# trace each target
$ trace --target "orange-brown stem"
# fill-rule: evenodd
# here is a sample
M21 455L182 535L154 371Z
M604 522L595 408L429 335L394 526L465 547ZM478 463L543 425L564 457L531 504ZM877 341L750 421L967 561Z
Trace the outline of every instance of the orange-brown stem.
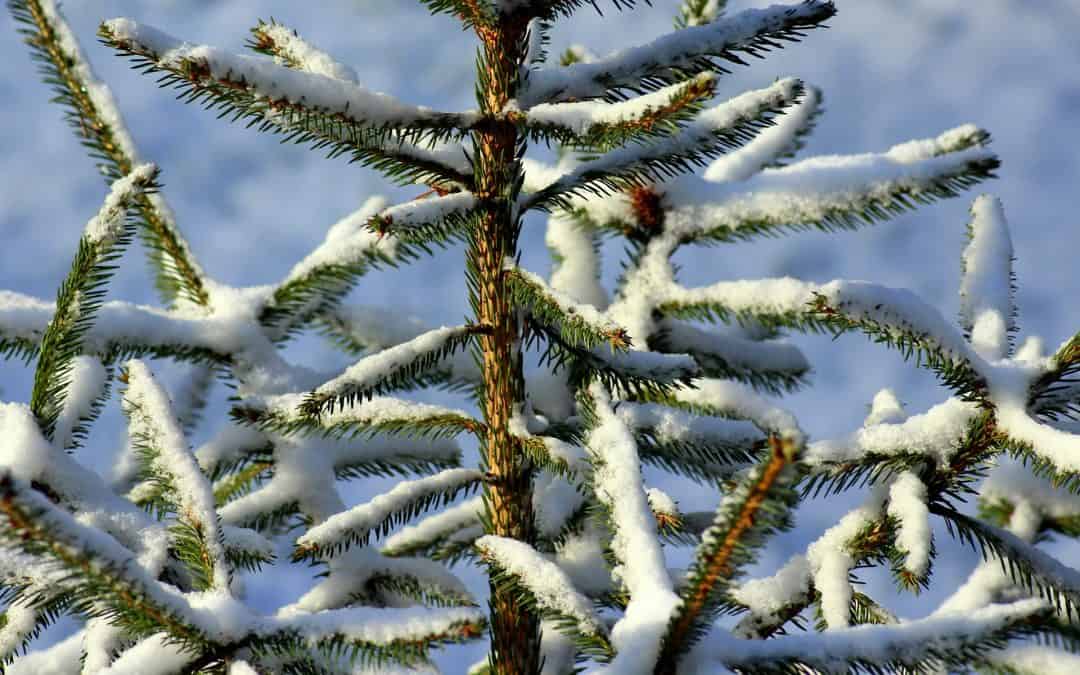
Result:
M469 252L475 275L473 291L478 323L491 327L490 332L480 337L486 432L480 441L490 480L486 482L487 532L533 544L536 536L532 499L532 472L518 441L510 432L510 420L523 398L524 386L517 315L503 268L505 258L516 254L518 228L509 198L517 174L516 156L519 140L516 126L498 115L514 95L526 24L520 20L504 19L496 26L476 30L483 44L480 105L493 121L475 130L475 193L481 208ZM513 594L491 583L491 664L496 675L530 675L540 671L539 619Z
M707 604L718 582L732 573L731 559L740 541L754 525L759 511L785 468L791 462L781 439L773 436L768 440L772 451L770 459L757 483L753 486L733 526L725 536L721 544L703 564L704 569L699 582L694 586L688 589L678 615L669 630L655 670L656 675L675 675L679 658L683 655L687 641Z

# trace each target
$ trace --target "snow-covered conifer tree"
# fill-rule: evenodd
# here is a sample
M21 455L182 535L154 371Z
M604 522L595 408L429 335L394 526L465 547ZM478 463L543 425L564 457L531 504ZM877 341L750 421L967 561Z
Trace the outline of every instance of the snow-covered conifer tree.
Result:
M724 244L807 229L852 230L968 189L993 176L998 165L986 131L967 125L876 153L795 159L821 110L821 93L793 78L718 99L728 69L802 38L837 13L832 1L810 0L734 13L718 0L686 0L677 10L674 33L600 57L578 47L555 59L546 52L551 26L590 9L635 10L635 0L423 0L430 11L459 21L477 37L476 110L444 113L364 88L354 71L277 21L254 26L246 55L187 41L128 18L102 22L99 38L166 86L235 122L371 167L417 189L417 199L393 206L376 197L329 228L324 242L274 285L231 289L198 265L160 189L164 172L142 158L106 86L96 79L54 0L7 0L59 103L111 185L98 214L89 220L55 302L0 291L0 352L35 368L30 402L0 404L0 657L18 673L343 673L430 670L433 647L490 636L490 653L473 671L499 673L892 672L982 669L1013 674L1080 660L1080 573L1037 547L1049 534L1080 535L1079 335L1049 354L1035 336L1016 346L1011 243L1002 205L989 195L974 199L964 252L959 326L908 291L853 280L818 284L790 278L723 280L697 288L680 283L673 257L681 247ZM863 427L840 439L812 440L776 398L809 382L810 365L785 331L860 331L935 373L953 395L928 411L910 415L889 389L876 395ZM435 327L345 299L360 277L463 242L471 315L463 325ZM947 601L918 620L901 620L857 585L859 569L886 565L901 589L917 592L932 582L935 520L986 559ZM798 504L857 487L866 500L768 578L747 578L759 549L791 528ZM104 299L110 276L137 237L148 249L164 307ZM285 565L314 566L313 580L295 603L266 612L245 594L243 578ZM115 388L129 429L112 467L87 467L80 449ZM314 328L357 357L342 373L320 373L287 361L281 349L297 334ZM716 490L716 512L682 512L673 497L642 480L646 464ZM555 269L548 279L521 266L519 236L528 215L544 216ZM217 379L235 388L229 409L209 441L194 449L189 439ZM601 285L601 242L620 237L629 253L615 289ZM390 490L348 507L338 483L375 476L399 478ZM488 574L488 611L454 574L452 566L476 563ZM462 394L460 409L417 402L408 391L438 386ZM34 638L64 615L78 620L71 636L34 651ZM188 364L189 380L170 391L153 371L162 359ZM692 550L688 570L671 569L667 553L678 546ZM537 145L559 148L554 166L526 156ZM479 447L479 466L462 465L462 444Z

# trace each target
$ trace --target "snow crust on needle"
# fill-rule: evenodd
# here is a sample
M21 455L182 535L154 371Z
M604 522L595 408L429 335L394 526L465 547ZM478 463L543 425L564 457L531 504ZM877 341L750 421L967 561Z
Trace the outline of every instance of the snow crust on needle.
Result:
M661 296L665 302L689 305L701 303L717 304L736 314L746 313L781 314L806 311L808 302L821 287L817 284L789 277L770 279L726 281L691 289L676 287L665 289Z
M264 384L289 391L316 385L311 372L301 368L291 367L283 360L262 330L254 316L255 309L272 290L268 287L226 291L207 281L213 312L209 316L203 308L186 308L175 311L118 301L104 302L99 309L96 320L84 338L83 347L85 352L103 354L119 344L147 347L206 349L214 355L237 357L238 367L246 372L241 384L245 394ZM0 291L0 329L6 337L39 341L55 312L55 304L9 291Z
M673 395L679 402L700 407L712 414L750 421L762 431L766 433L775 433L798 444L804 443L806 437L793 414L769 401L749 387L735 381L706 378L694 382L694 387L683 387L676 390Z
M648 429L661 442L672 442L698 440L715 443L748 446L761 439L761 431L751 423L736 419L729 419L693 414L673 408L656 404L643 404L628 402L621 402L616 413L631 429Z
M42 514L36 524L49 532L50 536L68 546L75 547L100 563L108 566L147 600L205 635L213 635L225 638L239 638L252 623L250 614L244 606L226 593L217 590L199 594L193 593L185 594L156 578L157 572L150 571L138 562L133 553L114 537L102 530L98 524L84 524L65 511L53 505L30 487L27 482L16 486L18 502ZM65 575L65 581L70 582L72 577Z
M203 531L205 544L213 565L213 585L220 590L228 590L230 573L226 565L213 490L190 449L176 419L167 395L154 378L146 364L136 359L126 363L128 382L124 397L125 408L129 415L129 434L147 443L156 452L151 460L154 474L171 477L171 491L175 493L179 515Z
M657 139L651 143L619 147L579 166L561 177L547 188L557 194L574 190L584 183L589 175L612 174L652 161L683 155L699 155L718 145L718 136L742 123L757 119L766 110L780 108L791 103L802 89L802 83L796 78L784 78L763 89L749 91L701 113L675 133Z
M970 240L962 255L963 273L960 290L961 302L960 309L961 323L970 334L973 347L989 360L1004 358L1009 350L1008 333L1015 329L1012 281L1013 248L1002 204L995 198L983 195L976 199L971 208L972 217L969 227Z
M347 403L337 406L331 411L324 411L319 417L320 426L327 427L350 422L360 423L366 426L377 426L383 423L407 420L418 421L443 416L454 416L467 419L469 414L462 410L390 397L374 397L368 401ZM264 408L271 414L278 415L286 419L299 419L307 416L301 407L306 399L306 394L293 393L267 397L262 399L255 397L245 399L245 403Z
M310 547L329 548L351 536L363 536L375 529L385 520L392 517L394 513L405 511L421 500L456 491L481 481L484 475L481 471L463 468L446 470L435 475L410 481L399 482L393 489L351 509L334 514L321 523L313 527L297 540L298 547Z
M332 225L327 232L324 242L294 266L285 278L284 283L300 279L306 276L316 269L332 265L341 265L360 260L366 255L373 253L377 250L392 257L396 250L396 241L391 237L381 237L366 226L371 218L385 208L386 199L377 196L368 198L360 208Z
M484 508L482 497L477 496L445 509L414 524L405 527L385 539L383 551L388 554L434 543L442 537L479 524Z
M716 183L745 180L756 174L781 156L791 151L797 140L799 134L805 132L816 114L820 109L821 95L818 90L811 88L804 95L803 99L774 118L774 125L763 130L748 144L713 161L702 175L705 180Z
M519 97L519 105L526 110L538 104L597 98L614 89L639 85L642 78L650 74L678 69L693 70L693 66L702 58L748 44L757 36L830 14L831 3L818 0L810 0L796 5L775 5L762 9L750 9L718 22L671 32L647 44L620 50L603 57L565 67L546 67L531 71L527 85Z
M581 302L567 294L551 286L541 277L517 265L513 259L508 258L504 263L504 270L511 271L519 275L532 285L541 290L548 300L555 304L564 315L579 317L599 332L612 332L619 331L620 327L595 306Z
M821 594L821 606L823 617L830 628L848 626L851 599L853 594L848 574L856 562L848 551L848 545L864 528L882 515L883 506L887 493L881 489L875 489L861 506L849 512L834 526L825 532L807 548L806 554L796 554L774 575L745 582L732 592L734 599L752 609L748 619L740 623L735 632L752 632L754 618L773 618L787 606L806 599L811 585Z
M896 519L899 525L896 537L896 546L905 553L904 568L917 577L923 577L929 570L931 558L932 534L929 519L930 515L927 505L927 487L914 473L904 472L891 484L887 513Z
M611 545L619 564L614 573L629 591L630 601L623 616L612 631L612 640L618 654L605 671L615 673L651 673L668 620L678 603L658 540L657 525L641 481L641 469L633 436L611 408L610 398L601 385L594 383L590 388L590 394L596 403L597 425L587 436L586 443L596 462L593 478L598 499L610 510L614 530Z
M995 467L979 488L980 498L991 504L999 500L1014 502L1023 500L1032 504L1045 516L1051 518L1068 518L1080 514L1080 496L1073 493L1064 487L1055 487L1046 479L1035 475L1024 465L1012 463L1002 463Z
M73 359L68 384L64 396L64 405L55 423L53 436L55 445L59 448L70 447L72 440L72 432L79 421L91 415L96 401L105 393L109 375L102 361L95 356L80 355Z
M332 114L338 114L357 122L376 125L404 126L449 117L457 124L468 126L477 119L476 113L464 113L450 116L425 107L407 104L387 94L374 92L352 82L314 73L298 71L280 65L270 59L232 53L218 48L184 42L153 27L125 18L107 20L103 25L117 42L136 46L153 52L156 61L166 67L181 67L186 62L204 63L214 78L244 83L245 87L257 95L273 101L284 100Z
M532 125L557 127L566 129L578 136L586 136L592 130L608 126L645 119L668 106L674 96L692 84L704 86L715 81L716 77L711 73L703 73L690 80L665 87L654 92L616 103L600 101L587 101L541 104L529 108L525 114L527 123Z
M426 332L404 343L399 344L363 358L348 368L340 375L324 383L314 390L316 394L334 395L349 387L364 388L373 386L426 355L438 352L450 341L468 334L472 330L468 327L456 326L444 326L437 329Z
M362 442L340 439L275 437L274 448L275 471L272 478L257 489L230 502L220 509L221 521L231 524L245 524L277 509L292 506L308 514L319 514L320 521L345 508L337 494L336 477L338 472L379 462L428 463L441 466L460 462L460 449L455 442L445 439L404 438L377 435Z
M898 659L916 661L931 648L944 652L969 643L977 636L989 635L1046 609L1046 603L1040 599L1026 599L1008 604L998 604L965 613L940 615L889 625L864 625L822 633L795 633L772 640L739 640L722 631L713 631L698 651L697 660L703 666L719 661L728 667L757 666L773 661L797 661L825 671L844 671L855 658L868 663L882 663Z
M1052 463L1058 472L1080 472L1080 436L1035 419L1029 414L1028 405L1032 384L1043 372L1044 364L1029 364L1011 360L998 363L987 375L991 399L996 407L996 419L999 430L1007 434L1013 439L1027 445L1034 454Z
M802 460L810 464L839 463L859 460L871 455L887 456L911 453L921 454L934 460L938 466L946 466L968 430L971 423L979 414L979 407L975 404L956 398L950 398L924 413L912 416L901 422L884 422L867 425L845 438L816 441L809 444Z
M752 176L741 174L742 169L732 166L741 153L759 150L754 141L777 129L776 125L764 130L747 146L716 161L704 178L687 177L662 185L665 203L669 205L666 219L673 233L690 240L709 231L738 233L750 223L779 227L796 227L824 222L841 214L859 214L880 202L891 203L899 194L927 192L941 179L969 171L973 165L994 160L995 154L989 149L978 145L959 150L948 144L960 132L971 135L979 130L968 125L946 133L935 139L896 146L885 153L812 157L781 168L766 169ZM757 163L758 159L745 157L746 163Z
M452 215L463 216L475 207L477 198L470 192L459 192L446 195L412 200L380 211L377 216L388 223L390 231L407 230L421 226L442 223Z
M123 156L129 159L134 166L142 165L141 155L126 125L110 89L106 84L98 79L84 53L77 38L61 12L58 0L38 0L38 4L52 29L61 48L69 58L69 67L82 84L83 90L96 110L99 118L108 125L111 139ZM144 195L168 229L176 233L175 217L171 208L160 193L155 192ZM203 273L191 256L186 254L186 264L191 265L197 276L202 277ZM177 238L177 244L183 253L188 254L188 243L181 238ZM173 257L168 252L158 251L170 261Z
M475 541L477 549L504 571L512 575L518 582L532 593L541 608L548 609L573 618L582 632L589 635L598 635L606 632L589 599L576 590L570 577L557 565L543 556L528 544L509 538L487 535Z
M731 367L757 371L779 371L793 373L802 373L810 370L810 363L800 349L792 344L775 340L767 341L752 340L720 331L713 327L706 330L684 321L670 320L664 324L666 346L674 351L689 353L698 358L719 358Z
M295 64L301 70L356 84L358 80L356 72L352 67L338 61L325 52L317 48L301 37L293 30L279 23L261 24L257 30L270 38L276 48L275 62L281 65Z
M167 675L171 673L183 672L184 667L196 659L198 655L183 649L181 645L176 644L167 633L158 633L140 641L123 652L115 661L102 671L100 675Z
M77 631L48 649L32 651L25 654L8 666L7 671L8 675L68 675L73 672L77 672L82 667L83 643L84 631Z
M940 347L945 353L953 358L970 362L980 373L987 370L985 362L971 347L960 332L932 306L908 289L887 287L868 282L837 280L822 286L818 291L828 305L854 320L866 319L877 322L896 332L905 331L918 335Z
M484 615L480 610L472 608L435 608L421 607L399 608L351 607L314 613L310 613L289 608L279 613L270 624L275 629L292 631L312 646L325 639L340 635L351 641L387 644L397 641L422 641L434 635L453 634L455 628L465 624L478 625L484 621Z
M70 454L48 442L41 433L28 405L0 402L0 469L25 482L39 481L47 484L62 496L65 504L80 513L81 522L99 528L105 537L113 537L133 551L139 565L155 574L160 571L165 562L168 546L165 529L141 509L119 496L109 488L97 473L82 466Z
M154 165L148 163L137 166L125 176L113 182L110 191L97 215L88 222L84 231L84 235L88 242L100 246L109 247L123 234L126 222L126 213L131 201L136 194L140 193L156 173L158 168Z
M374 549L356 547L334 560L331 565L331 574L323 579L306 593L294 604L282 609L282 613L298 610L316 612L343 607L353 604L356 593L370 587L371 582L387 577L408 578L430 588L465 599L471 598L464 584L446 567L438 562L426 558L412 557L387 557Z

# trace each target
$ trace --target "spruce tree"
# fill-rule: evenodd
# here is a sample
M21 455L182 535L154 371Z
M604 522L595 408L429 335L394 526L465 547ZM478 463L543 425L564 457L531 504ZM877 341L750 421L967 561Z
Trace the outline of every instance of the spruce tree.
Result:
M187 42L127 18L102 22L99 39L181 96L246 126L373 168L417 190L418 199L390 207L377 197L329 228L325 242L271 287L229 288L198 265L162 193L162 171L143 160L106 86L96 79L54 0L7 0L64 113L111 185L102 207L87 225L55 302L0 291L0 352L35 368L30 402L0 404L0 585L4 604L0 656L13 672L349 673L428 669L433 648L490 636L490 655L473 670L494 673L895 672L979 669L1013 674L1077 660L1080 573L1037 546L1049 537L1080 535L1079 334L1048 354L1037 337L1018 345L1011 243L1002 205L989 195L974 199L964 252L959 325L910 292L864 282L743 279L690 288L677 281L676 251L807 230L853 230L962 192L994 176L998 163L986 131L967 125L878 153L795 159L821 110L822 94L792 78L716 103L725 74L824 25L838 10L825 0L728 13L724 2L687 0L677 10L674 33L600 58L576 48L556 58L546 50L551 25L590 10L634 11L635 0L424 0L477 36L476 111L442 113L363 88L354 71L277 21L256 23L245 55ZM936 374L952 396L926 412L910 416L889 389L876 395L863 427L843 438L812 441L776 398L810 383L810 364L784 334L858 331ZM434 328L346 299L358 278L463 243L471 316L461 325ZM930 527L937 520L986 559L959 590L922 619L901 620L858 586L860 569L887 566L903 592L928 588L939 545ZM791 528L801 503L861 487L867 499L770 577L746 578L762 546ZM268 614L255 609L240 580L275 565L311 565L316 578L298 601ZM110 277L137 237L149 254L163 308L104 299ZM115 467L89 468L79 452L115 387L129 428ZM283 358L290 339L314 329L357 358L343 373L315 373ZM672 496L644 483L648 465L716 490L716 512L681 512ZM520 266L523 219L542 213L555 268L548 279ZM219 379L234 389L225 418L209 442L193 450L189 440ZM389 491L347 508L338 482L376 476L400 479ZM622 240L627 252L614 294L600 284L602 243ZM450 568L475 562L490 580L487 612ZM27 655L36 637L63 615L79 621L71 637ZM170 392L153 371L159 359L189 364L189 380ZM461 409L416 402L407 392L436 387L462 395ZM691 548L689 569L669 570L665 549ZM559 149L553 167L526 156L536 144ZM461 444L476 443L481 464L463 467Z

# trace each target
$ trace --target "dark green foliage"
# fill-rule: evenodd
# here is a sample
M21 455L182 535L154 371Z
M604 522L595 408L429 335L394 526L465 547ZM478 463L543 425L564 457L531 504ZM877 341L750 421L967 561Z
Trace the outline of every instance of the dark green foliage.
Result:
M704 533L680 595L683 602L671 618L662 645L657 667L657 672L676 672L676 665L695 643L707 634L716 618L722 614L738 611L741 607L727 596L731 582L744 574L743 568L755 560L758 551L774 534L790 529L792 512L799 500L799 494L793 487L800 474L793 462L800 448L776 437L770 437L770 457L739 477L729 489L718 509L712 525Z
M390 366L369 377L362 377L354 381L347 377L324 386L308 395L301 408L303 415L318 417L324 410L332 413L338 407L357 404L374 396L404 389L422 387L440 378L439 372L432 373L441 362L473 342L476 335L488 332L487 326L467 325L458 328L433 344L410 351L408 342L402 346L402 358L394 361ZM384 360L390 350L385 350L368 358ZM419 336L418 340L427 336Z
M817 320L830 327L834 334L857 330L863 332L874 342L896 350L907 360L913 359L917 367L924 367L934 372L943 385L953 390L957 395L966 400L979 401L984 399L986 394L986 384L972 365L965 359L950 353L949 349L938 342L935 336L919 332L907 326L901 327L887 324L872 317L853 317L845 315L842 310L831 306L823 295L815 295L811 311Z
M0 479L0 517L4 522L0 535L7 544L28 555L49 563L64 578L56 585L68 592L71 609L86 616L103 618L120 626L132 636L141 638L165 630L177 642L189 648L203 650L211 645L211 639L199 628L189 623L171 607L158 603L159 596L135 571L139 569L132 558L121 560L111 558L84 545L89 528L76 522L24 485L6 475ZM32 590L29 599L32 604L45 603L55 592L55 588L48 592Z
M105 44L132 59L134 68L144 72L160 74L159 86L179 89L178 98L189 103L198 103L219 115L262 131L281 135L281 141L305 144L316 150L326 150L329 158L348 156L350 161L372 168L403 184L448 182L469 184L470 180L451 167L443 164L411 144L460 136L462 120L450 114L435 116L430 120L400 127L372 125L284 100L274 102L271 106L244 83L214 78L204 63L189 58L176 63L160 61L160 55L142 46L118 40L105 24L98 32Z
M235 406L229 414L237 422L254 426L264 431L287 436L313 434L336 438L372 436L378 434L392 434L410 437L450 438L465 432L477 434L483 431L483 423L470 417L452 412L434 412L422 415L408 415L397 418L380 415L365 418L363 406L347 419L331 420L324 416L314 417L291 414L287 411L271 410L250 406Z
M793 87L791 98L784 97L782 101L762 101L751 110L742 110L739 118L726 128L715 129L691 138L686 131L677 132L669 138L661 138L654 144L641 148L640 152L627 152L620 148L584 164L579 169L527 198L524 208L548 210L555 206L566 209L572 208L572 197L604 197L638 187L642 187L702 168L712 159L739 148L754 139L759 131L773 124L772 119L801 96L803 89L800 83Z
M981 183L996 176L994 172L1001 166L997 157L970 161L958 170L936 176L924 186L912 187L904 181L889 186L890 190L873 190L857 203L836 204L824 209L818 208L802 219L789 215L780 220L760 219L743 221L693 233L684 243L705 244L730 243L749 240L759 236L776 237L785 233L813 230L828 232L851 230L884 222L939 200L952 198Z
M1009 532L944 506L931 504L931 512L943 518L950 534L977 551L987 560L994 559L1000 561L1002 569L1017 585L1033 595L1043 598L1059 612L1063 612L1071 622L1080 616L1080 575L1073 569L1064 565L1054 558Z
M98 160L98 166L106 181L112 182L131 172L138 162L124 139L125 132L115 127L108 117L113 111L99 109L99 100L91 96L91 83L84 80L84 72L77 67L83 60L81 55L68 52L61 38L38 0L7 0L8 9L20 27L18 31L30 47L44 82L52 87L55 96L53 100L64 108L65 118L92 158ZM136 196L134 220L149 251L158 289L171 305L182 299L201 305L208 305L209 298L200 270L192 259L186 242L177 229L171 213L161 200L148 194Z
M515 267L505 270L511 298L517 306L527 309L533 320L557 332L562 340L579 348L592 350L607 345L614 351L626 351L630 345L629 337L624 329L608 321L599 324L575 310L574 306L561 306L566 300L555 296L551 290L541 285L533 278Z
M602 153L629 144L645 145L675 134L703 110L704 103L716 94L715 76L710 73L704 73L679 84L667 99L618 122L598 122L593 124L583 133L555 122L544 122L528 120L527 116L522 116L523 130L532 140L559 144L561 149L589 153Z
M62 411L74 359L84 351L83 343L94 322L95 315L103 301L108 281L116 267L113 263L119 258L124 247L130 242L135 226L129 210L136 195L141 191L154 189L155 171L135 179L131 190L119 196L121 201L111 207L119 213L115 215L103 211L99 218L117 217L123 220L122 230L117 237L96 240L84 235L80 240L70 273L58 291L55 313L42 338L31 398L31 408L45 436L51 439L57 419Z
M420 478L412 483L411 493L404 500L397 496L392 508L388 508L378 517L377 522L363 522L348 528L329 544L320 543L315 541L299 542L293 554L293 560L311 560L334 557L355 546L367 546L372 537L381 538L397 527L433 509L448 505L462 495L467 495L479 488L482 482L482 476L464 476L457 482L446 485ZM381 498L385 500L392 498L389 493ZM406 487L405 482L398 487ZM377 496L373 501L381 500ZM372 508L366 505L362 509Z

